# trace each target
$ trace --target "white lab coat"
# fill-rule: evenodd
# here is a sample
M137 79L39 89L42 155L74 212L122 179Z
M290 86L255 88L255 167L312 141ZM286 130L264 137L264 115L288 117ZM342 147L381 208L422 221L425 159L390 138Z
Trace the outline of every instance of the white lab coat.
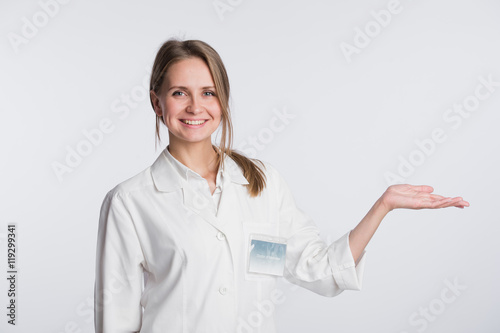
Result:
M297 207L287 184L272 165L265 161L267 185L259 197L250 198L244 185L248 183L234 160L226 157L221 179L221 196L218 210L211 197L207 182L194 172L182 172L178 163L166 148L153 164L142 172L118 185L106 194L101 210L98 231L95 290L95 321L96 333L139 332L143 333L196 332L232 333L237 332L275 332L274 310L281 297L275 288L276 276L251 273L247 272L247 258L250 235L255 233L282 237L287 240L286 262L284 276L289 281L324 296L334 296L347 289L360 290L364 263L364 252L357 264L353 260L348 241L349 232L329 246L320 239L315 223Z

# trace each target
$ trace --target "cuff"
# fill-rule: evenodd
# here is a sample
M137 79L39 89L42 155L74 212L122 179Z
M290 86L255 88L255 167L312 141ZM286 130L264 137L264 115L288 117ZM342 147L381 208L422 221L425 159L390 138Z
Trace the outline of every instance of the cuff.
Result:
M355 264L349 245L349 237L350 231L331 244L328 249L328 256L330 265L332 269L334 278L340 289L345 290L361 290L362 286L363 273L365 261L365 250Z

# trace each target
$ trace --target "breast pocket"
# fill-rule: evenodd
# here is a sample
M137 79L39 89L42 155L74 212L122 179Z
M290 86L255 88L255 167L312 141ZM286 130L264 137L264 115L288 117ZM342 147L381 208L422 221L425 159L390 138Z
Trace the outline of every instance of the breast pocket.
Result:
M273 221L247 221L243 223L243 227L245 255L245 279L248 281L273 281L276 279L276 275L248 272L251 251L252 247L252 239L259 235L264 236L268 236L277 238L279 235L278 223L274 223Z

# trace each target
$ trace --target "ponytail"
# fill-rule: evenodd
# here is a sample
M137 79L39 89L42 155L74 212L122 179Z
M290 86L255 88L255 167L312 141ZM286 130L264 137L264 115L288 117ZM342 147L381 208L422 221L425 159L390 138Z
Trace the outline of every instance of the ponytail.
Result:
M266 177L264 172L265 166L263 162L257 159L249 158L231 149L227 149L225 154L235 161L238 166L242 169L244 177L246 178L249 183L247 186L248 194L252 197L257 197L264 189L266 185ZM224 163L221 160L221 154L218 154L219 163Z

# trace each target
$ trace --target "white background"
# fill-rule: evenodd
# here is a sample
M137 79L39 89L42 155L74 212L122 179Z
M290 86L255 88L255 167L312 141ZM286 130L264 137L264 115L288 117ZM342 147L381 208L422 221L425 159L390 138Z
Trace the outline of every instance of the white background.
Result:
M497 212L499 199L500 91L499 85L466 116L450 122L443 119L452 105L472 100L481 76L500 83L499 1L431 1L401 0L385 27L378 24L371 12L387 11L390 1L304 1L220 0L227 10L217 12L214 0L178 1L71 1L46 14L39 1L3 1L0 5L0 139L0 240L2 276L6 276L6 224L18 223L18 314L16 327L7 324L7 280L0 282L0 332L93 332L92 312L98 213L106 191L150 165L169 141L164 131L162 144L155 151L154 114L142 87L160 44L169 38L201 39L214 47L225 62L232 87L232 107L236 146L249 151L252 136L259 139L256 157L273 163L292 187L298 206L314 218L327 242L335 240L357 224L390 183L386 179L387 172L397 175L402 158L419 164L403 178L408 183L433 185L436 194L462 197L470 202L471 207L420 211L400 210L389 213L367 249L367 261L362 292L348 291L335 298L325 298L282 282L285 300L276 310L279 332L500 332L499 218ZM93 130L107 117L113 127L72 170L57 178L54 163L64 163L69 150L86 144L83 132ZM349 57L342 52L341 45L355 45L355 37L366 28L372 29L369 43ZM446 139L424 154L414 141L429 140L435 128L441 128ZM269 130L277 111L295 115L277 131ZM134 92L135 104L127 108L121 98ZM38 25L38 31L27 34L26 21ZM457 283L463 288L452 294L447 283Z

